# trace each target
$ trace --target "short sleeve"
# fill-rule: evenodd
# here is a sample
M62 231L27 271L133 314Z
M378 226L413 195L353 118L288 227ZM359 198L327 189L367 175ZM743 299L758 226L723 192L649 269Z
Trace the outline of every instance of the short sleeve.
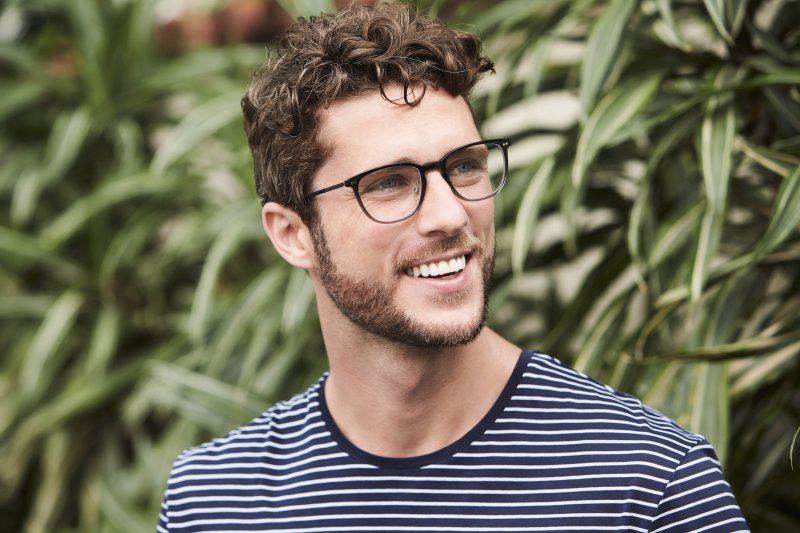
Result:
M750 532L748 527L729 485L722 474L720 466L712 447L707 441L703 440L686 454L666 487L650 529L651 533L711 532L717 533Z
M165 491L164 499L162 501L161 508L158 519L157 533L169 533L168 509L168 505L167 494Z

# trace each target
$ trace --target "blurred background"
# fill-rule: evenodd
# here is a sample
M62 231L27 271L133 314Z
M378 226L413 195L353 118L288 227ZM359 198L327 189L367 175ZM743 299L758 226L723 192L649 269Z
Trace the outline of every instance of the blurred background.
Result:
M279 259L262 230L239 103L252 72L267 56L277 33L296 17L328 12L349 3L327 0L5 0L0 12L0 532L153 532L171 462L180 451L245 423L274 402L304 389L327 368L309 280ZM792 450L800 417L800 4L790 0L633 1L426 0L417 7L481 36L498 72L481 83L472 99L485 136L512 138L510 182L496 202L498 249L490 325L522 346L546 351L605 383L638 396L712 442L753 531L800 532L800 443Z

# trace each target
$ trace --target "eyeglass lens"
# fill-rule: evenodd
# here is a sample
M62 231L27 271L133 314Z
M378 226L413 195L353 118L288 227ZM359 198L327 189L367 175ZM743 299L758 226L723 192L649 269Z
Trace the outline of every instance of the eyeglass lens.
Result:
M401 220L415 212L421 200L422 188L422 177L417 167L405 164L382 168L362 177L358 185L358 194L363 207L370 217L381 222L391 222ZM465 147L450 154L443 160L443 167L457 195L465 200L481 200L492 196L497 193L504 183L506 165L502 146L492 143L484 143Z

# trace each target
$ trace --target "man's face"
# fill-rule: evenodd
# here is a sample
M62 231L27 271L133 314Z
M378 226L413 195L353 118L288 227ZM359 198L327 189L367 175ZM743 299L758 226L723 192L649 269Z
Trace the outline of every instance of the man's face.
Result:
M316 197L318 216L311 229L316 255L312 277L334 304L337 311L368 332L399 343L422 347L448 347L470 342L479 334L485 322L488 302L488 285L494 260L493 204L491 199L474 202L459 201L437 171L429 171L424 201L418 212L409 219L391 224L379 224L369 219L359 206L351 188L344 188ZM312 182L310 190L316 190L342 181L359 173L382 165L399 162L427 163L439 159L450 150L480 139L471 112L462 97L455 98L440 90L429 89L419 106L414 107L389 103L376 92L336 102L321 114L321 140L331 154ZM443 260L455 272L444 275L421 275L431 265L440 265ZM389 97L400 97L400 88L393 87Z

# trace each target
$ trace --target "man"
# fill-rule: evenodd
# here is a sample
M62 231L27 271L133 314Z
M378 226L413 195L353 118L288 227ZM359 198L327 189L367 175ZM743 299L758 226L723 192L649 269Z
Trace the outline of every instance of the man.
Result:
M315 290L321 326L331 371L314 386L223 438L183 453L174 464L160 519L159 531L274 530L300 532L405 531L744 531L748 530L709 444L638 402L576 373L545 354L523 351L484 326L495 245L492 199L506 179L508 140L482 140L466 97L483 73L493 70L474 35L448 30L443 24L414 15L400 5L374 9L358 8L335 17L319 17L293 26L282 40L278 57L256 75L243 101L247 132L254 157L257 189L263 200L263 225L277 251L289 263L308 272Z

